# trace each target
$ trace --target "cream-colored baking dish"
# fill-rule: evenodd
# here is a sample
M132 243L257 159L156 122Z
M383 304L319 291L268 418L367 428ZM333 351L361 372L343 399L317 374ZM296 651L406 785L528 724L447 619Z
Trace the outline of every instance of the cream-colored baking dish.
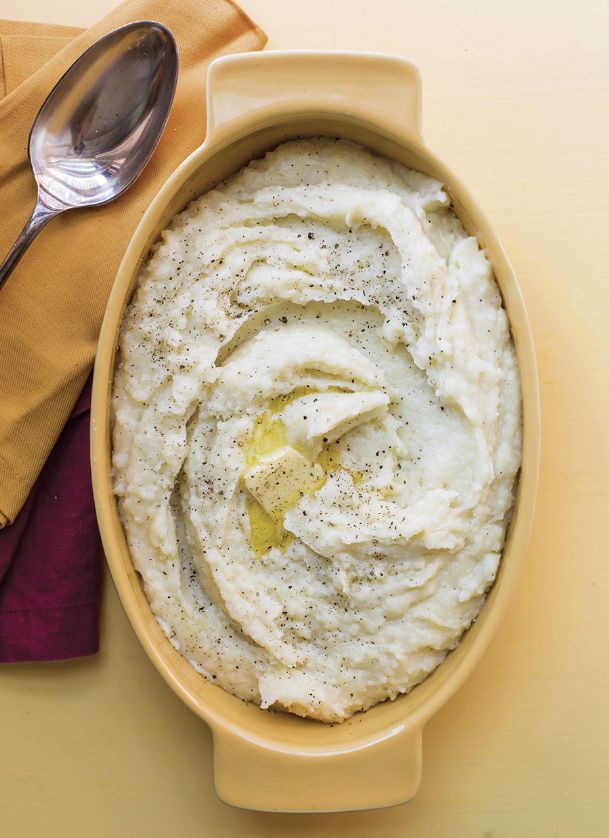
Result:
M92 469L97 513L107 559L122 603L135 631L154 665L179 697L213 729L215 782L218 795L227 803L246 808L277 811L337 811L383 807L405 802L415 795L421 779L421 745L423 725L455 693L475 667L494 634L512 595L529 537L536 494L539 454L539 399L534 347L525 308L514 272L490 224L459 180L425 145L420 132L420 81L416 67L399 57L343 52L266 52L220 58L210 65L207 81L207 140L171 176L146 212L132 238L119 269L102 326L95 369L92 412ZM524 416L524 451L516 504L497 578L477 621L434 673L409 694L377 706L334 726L263 710L235 698L207 681L172 647L152 615L129 556L112 491L109 404L119 326L140 265L161 230L192 199L287 138L321 135L350 139L439 179L449 190L455 210L470 233L476 234L492 262L510 320L522 377Z

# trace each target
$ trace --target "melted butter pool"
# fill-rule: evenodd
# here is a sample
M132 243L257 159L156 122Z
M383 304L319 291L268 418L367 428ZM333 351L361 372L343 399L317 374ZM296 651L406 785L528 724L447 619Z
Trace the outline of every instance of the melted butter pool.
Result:
M244 449L246 470L257 464L263 458L288 444L287 428L278 414L288 405L305 395L311 395L314 391L309 388L301 387L288 394L274 398L269 404L269 409L255 419L251 434ZM283 527L284 514L300 498L300 492L295 491L292 504L285 505L274 515L269 514L250 492L246 490L246 507L250 530L250 546L255 556L260 557L274 546L284 551L294 536ZM339 442L332 442L324 445L315 461L324 470L324 477L310 491L315 492L322 487L326 479L326 474L335 472L341 468ZM356 486L364 479L362 473L348 470ZM302 454L307 455L297 446L292 446Z
M254 466L265 456L288 444L287 428L278 416L282 409L303 395L313 392L308 388L297 388L289 394L277 397L270 402L268 411L256 418L251 434L244 451L246 467ZM248 516L250 531L250 547L257 557L264 555L268 550L274 547L284 550L293 538L292 534L284 529L283 522L285 507L277 517L271 516L251 494L246 491L246 509ZM322 480L315 490L324 485Z

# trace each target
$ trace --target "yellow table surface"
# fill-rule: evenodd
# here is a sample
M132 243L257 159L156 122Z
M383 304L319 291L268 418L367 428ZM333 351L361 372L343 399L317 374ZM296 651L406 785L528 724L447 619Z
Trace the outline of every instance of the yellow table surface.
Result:
M430 145L462 176L490 216L515 265L529 309L538 349L543 404L543 453L541 486L534 535L518 592L496 640L466 687L428 724L424 737L424 776L420 792L412 803L384 811L338 815L275 815L239 811L220 803L213 791L210 733L164 685L141 649L124 616L110 580L106 581L101 653L93 658L62 663L13 665L0 667L0 835L4 838L208 836L429 836L497 838L609 836L609 569L606 522L609 516L609 356L609 2L603 0L270 0L243 0L244 7L269 32L270 48L350 48L397 52L415 61L423 75L423 131ZM0 0L0 16L87 25L113 6L112 0Z

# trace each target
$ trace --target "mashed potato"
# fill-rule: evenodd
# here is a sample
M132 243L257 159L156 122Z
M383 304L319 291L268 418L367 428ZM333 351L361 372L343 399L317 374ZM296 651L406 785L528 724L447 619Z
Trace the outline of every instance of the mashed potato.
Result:
M439 182L354 145L322 138L285 143L190 205L174 219L142 272L123 324L113 398L113 481L131 554L154 614L176 648L206 677L244 700L334 722L413 688L437 667L478 613L498 568L521 452L521 415L518 367L506 317L487 257L458 221Z

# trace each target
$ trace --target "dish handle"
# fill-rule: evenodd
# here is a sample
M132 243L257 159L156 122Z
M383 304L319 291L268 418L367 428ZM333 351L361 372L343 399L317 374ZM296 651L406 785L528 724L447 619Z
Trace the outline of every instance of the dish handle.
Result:
M422 747L422 732L400 726L383 737L365 745L329 751L279 748L272 748L223 729L214 731L214 776L216 792L225 803L241 808L264 811L285 812L334 812L381 808L408 802L416 793L421 781Z
M237 54L216 59L209 66L207 78L207 138L242 119L262 124L266 114L276 116L284 110L286 115L298 113L326 112L374 121L397 133L420 137L421 112L420 77L417 68L410 62L398 56L372 53L318 51L268 51Z

